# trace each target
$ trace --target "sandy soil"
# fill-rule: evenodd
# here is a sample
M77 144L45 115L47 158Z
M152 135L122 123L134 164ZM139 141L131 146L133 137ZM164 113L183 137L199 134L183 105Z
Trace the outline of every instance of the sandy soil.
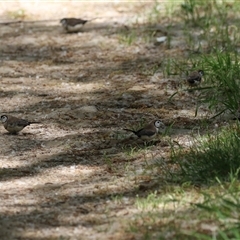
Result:
M144 195L159 185L165 165L147 170L146 165L152 165L167 158L170 150L170 145L159 136L152 146L140 152L145 147L122 128L137 128L142 123L160 117L168 127L175 120L175 129L169 137L182 144L189 144L188 135L192 126L196 126L197 119L194 118L195 104L194 95L183 93L170 103L167 99L179 88L179 77L172 79L165 79L161 71L151 72L156 66L160 66L165 57L183 50L181 45L171 49L138 39L130 45L123 41L122 35L137 18L139 23L143 22L154 3L139 2L135 3L81 3L74 1L60 3L22 2L0 3L0 22L11 21L13 17L23 16L25 21L58 19L56 21L0 25L0 106L1 112L23 118L42 122L27 127L17 136L8 135L3 127L0 128L0 142L1 146L0 157L0 239L9 239L141 239L137 235L128 231L127 219L133 218L138 211L134 203L136 195ZM80 17L88 19L100 17L85 26L83 32L75 34L65 34L58 21L63 17ZM174 172L174 164L167 167Z

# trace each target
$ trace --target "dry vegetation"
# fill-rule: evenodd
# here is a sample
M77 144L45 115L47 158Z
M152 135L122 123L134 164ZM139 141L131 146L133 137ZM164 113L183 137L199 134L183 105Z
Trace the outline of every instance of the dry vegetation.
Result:
M76 34L65 34L58 21L0 25L0 82L1 112L28 119L41 121L41 124L27 127L17 136L10 136L2 126L0 132L1 153L0 168L0 239L119 239L140 239L144 237L137 231L130 231L129 226L132 221L141 228L141 221L147 220L138 216L141 211L136 204L136 196L146 196L154 191L164 196L166 189L166 173L174 174L177 166L167 161L170 148L169 139L184 145L190 145L189 137L192 127L198 126L198 119L206 113L205 109L199 109L198 118L194 118L195 104L195 93L184 92L175 97L173 103L167 100L182 85L180 76L170 79L165 77L158 69L166 57L185 54L187 47L183 45L181 31L176 27L173 37L173 47L169 49L164 43L160 45L137 36L132 43L128 44L132 39L125 35L126 31L130 31L132 24L138 22L139 32L154 3L79 3L75 1L47 3L36 1L29 3L19 1L14 3L0 3L0 18L9 22L14 17L23 17L25 21L49 19L58 19L65 17L99 18L85 26L83 32ZM137 128L142 123L159 117L168 126L175 122L171 133L164 137L160 135L153 145L146 146L133 139L123 128ZM162 231L167 239L173 239L174 233L165 228ZM198 224L176 222L176 226L189 230L189 224ZM169 207L164 214L172 216L177 213ZM185 214L188 210L184 204L177 210ZM162 225L174 220L165 218ZM164 35L161 31L156 31L156 37ZM168 20L163 18L162 28Z

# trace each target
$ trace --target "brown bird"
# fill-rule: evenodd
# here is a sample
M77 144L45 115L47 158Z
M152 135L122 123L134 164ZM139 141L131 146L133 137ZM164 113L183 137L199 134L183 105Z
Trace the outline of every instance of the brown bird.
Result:
M204 71L202 70L197 70L199 71L195 71L191 73L190 74L187 78L187 82L189 85L189 86L193 87L198 86L201 82L202 78L204 74Z
M31 122L27 120L22 119L9 115L2 115L1 118L1 122L2 122L4 127L8 132L12 134L16 134L22 130L22 129L31 124L37 124L41 122L37 122L33 121Z
M80 30L83 26L84 25L88 22L93 20L97 18L90 19L92 20L84 20L80 18L64 18L60 20L60 22L62 25L62 26L66 31L67 32L76 32L80 31Z
M124 130L132 132L137 136L140 138L144 140L148 140L154 138L157 134L159 130L159 128L164 128L165 126L162 121L158 120L155 120L146 125L142 128L136 131L129 129L124 129Z

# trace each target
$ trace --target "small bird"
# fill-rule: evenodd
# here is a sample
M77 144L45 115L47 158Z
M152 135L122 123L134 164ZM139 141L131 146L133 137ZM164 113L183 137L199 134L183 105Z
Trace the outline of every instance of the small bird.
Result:
M41 122L36 122L34 121L30 122L30 121L18 118L13 116L7 115L2 115L0 118L1 118L1 122L2 122L4 127L8 132L12 134L16 134L22 130L22 129L31 124L37 124Z
M159 128L164 128L165 126L162 121L158 120L155 120L146 125L142 128L136 131L129 129L124 129L124 130L132 132L137 136L143 140L148 140L155 137L157 134L159 130Z
M66 31L67 32L71 33L72 32L76 32L80 31L80 30L83 26L84 25L88 22L93 20L97 18L94 18L90 20L84 20L80 18L64 18L60 20L60 22L62 25L62 26Z
M187 78L187 82L189 85L189 86L193 87L198 86L201 82L202 78L204 74L204 71L202 70L197 70L199 71L195 71L191 73L190 74Z

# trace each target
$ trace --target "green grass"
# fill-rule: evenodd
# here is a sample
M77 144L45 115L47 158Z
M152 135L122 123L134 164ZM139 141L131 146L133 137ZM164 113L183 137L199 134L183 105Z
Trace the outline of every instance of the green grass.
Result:
M184 21L186 27L189 28L190 27L194 29L193 34L197 31L201 32L198 36L199 41L205 41L204 47L207 51L211 51L212 47L216 48L234 49L237 45L239 41L239 30L238 26L235 21L232 20L232 15L237 13L236 9L239 9L239 1L218 1L190 0L185 0L181 5L181 7L178 13L179 17ZM190 38L193 35L189 35Z
M124 29L126 30L121 31L121 34L119 34L119 42L120 44L124 44L129 46L133 44L137 41L138 37L138 33L134 30L130 30Z
M203 69L205 73L203 83L198 87L194 90L199 90L198 106L196 106L196 115L199 106L203 105L208 107L210 111L212 111L213 115L212 117L220 115L224 113L231 113L232 117L238 117L239 104L240 94L240 59L238 53L230 51L221 51L213 48L212 53L208 54L204 54L196 57L185 60L166 59L163 64L165 77L180 74L180 81L184 81L184 76L187 76L190 72L194 70ZM171 96L169 100L172 100L178 91Z
M240 199L239 201L240 193L240 186L238 176L239 178L239 170L233 174L231 174L229 181L225 182L221 182L218 178L218 186L208 190L208 192L205 191L203 194L204 198L203 202L194 205L201 210L205 214L214 219L217 224L221 226L215 234L218 239L239 239L240 235L239 233L240 221ZM203 234L198 234L199 239L213 239L210 237ZM214 190L214 195L212 194Z
M193 188L188 184L183 184L178 186L169 184L162 184L161 190L151 192L145 197L136 197L135 205L139 212L135 216L128 220L129 231L136 236L142 236L138 239L209 239L221 239L226 240L235 239L239 239L239 234L240 214L239 210L240 206L240 184L237 171L229 177L229 181L222 182L217 178L215 184L209 187L197 188Z
M216 134L210 134L200 139L196 139L188 149L182 148L176 149L172 148L171 160L178 164L181 170L181 175L184 180L182 181L190 181L194 183L208 183L212 181L217 177L222 180L226 180L229 179L230 174L237 171L240 166L240 128L238 124L236 124L235 127L229 127Z
M200 135L193 140L192 146L188 147L178 146L172 147L171 159L174 164L179 166L179 172L175 172L175 179L171 178L163 180L165 176L159 176L159 189L151 191L145 196L137 196L135 203L138 213L129 222L129 230L132 234L145 240L152 239L221 239L226 240L235 239L239 239L240 215L240 183L239 179L240 163L240 126L236 123L233 125L225 128L220 131L202 136ZM166 163L162 161L156 167L165 167ZM169 176L167 172L161 174Z
M202 92L203 102L207 103L210 109L214 109L217 114L219 114L228 110L234 115L238 114L240 94L240 67L238 54L229 52L222 52L216 51L215 54L208 55L202 57L202 64L206 70L206 85L210 87Z
M201 56L191 62L191 66L190 71L200 69L204 69L205 74L202 85L196 88L199 92L198 107L202 105L208 107L210 111L212 111L214 117L220 115L224 113L231 113L232 117L238 117L239 104L240 94L240 69L239 58L237 53L217 51L211 54ZM188 73L190 72L187 69L187 64L185 64L185 70L182 71ZM183 63L181 66L184 67ZM197 109L196 110L197 115Z
M200 128L198 136L192 139L192 144L187 147L170 143L171 152L169 158L175 168L165 162L165 157L159 160L158 164L144 167L158 168L162 174L159 178L159 187L136 198L135 203L138 213L129 222L129 231L139 239L219 239L227 240L232 239L240 239L239 229L240 225L240 183L239 179L240 159L240 127L238 122L228 122L227 126L213 129L213 123L206 118ZM156 2L152 10L147 17L150 26L164 22L165 29L173 30L179 28L183 29L183 38L186 46L184 54L168 54L167 50L171 50L171 42L176 37L172 34L168 46L159 45L156 53L164 51L165 55L161 55L162 59L161 64L154 69L144 70L145 76L151 76L157 71L162 71L165 78L169 77L179 79L180 84L192 70L203 69L205 73L204 80L198 88L197 96L193 95L197 103L196 110L197 116L199 107L203 106L209 110L207 114L214 118L224 113L230 113L234 117L238 117L240 93L240 85L239 46L240 38L238 21L239 1L223 1L186 0L167 6L165 15L160 11L161 3ZM153 43L157 34L142 30L140 38L144 39L143 34L148 34ZM179 89L168 99L174 106L175 96L184 89ZM135 41L133 36L129 35L124 41L130 45ZM134 36L138 36L139 32L135 29ZM208 133L202 134L202 128ZM128 156L133 156L131 150Z
M182 191L173 194L166 199L164 199L160 195L150 194L140 205L137 199L138 205L142 211L138 219L138 223L142 224L140 228L143 233L143 236L153 236L148 239L230 239L238 239L239 233L239 203L239 182L235 177L234 184L234 188L230 187L227 185L223 188L221 184L215 185L214 188L205 189L202 191L186 190L182 189ZM141 239L147 239L149 238L144 237ZM168 235L170 232L172 235ZM229 183L231 186L232 182Z

